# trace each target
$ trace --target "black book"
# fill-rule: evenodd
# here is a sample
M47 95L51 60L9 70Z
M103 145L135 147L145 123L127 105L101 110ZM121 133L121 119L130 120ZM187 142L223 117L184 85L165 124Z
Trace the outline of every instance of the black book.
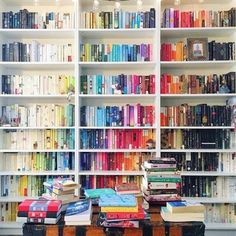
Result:
M155 25L155 21L156 15L155 8L151 8L150 11L149 26L149 28L155 28L156 26Z

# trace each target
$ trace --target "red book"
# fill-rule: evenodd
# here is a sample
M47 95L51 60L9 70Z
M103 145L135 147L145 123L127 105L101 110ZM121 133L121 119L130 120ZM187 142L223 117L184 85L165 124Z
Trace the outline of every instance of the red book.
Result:
M56 212L60 210L62 202L59 200L39 200L25 199L18 207L18 211L52 211Z

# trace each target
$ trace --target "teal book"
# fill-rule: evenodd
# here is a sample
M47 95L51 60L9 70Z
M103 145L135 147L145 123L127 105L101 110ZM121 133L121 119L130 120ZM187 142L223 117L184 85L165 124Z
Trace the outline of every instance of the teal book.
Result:
M101 188L99 189L86 189L85 192L85 196L88 198L99 198L100 196L105 194L114 195L116 194L115 190L114 190L111 188Z
M99 201L99 206L102 207L117 207L115 206L122 207L132 207L136 206L137 203L136 198L134 195L123 195L115 194L117 195L109 194L104 194L106 195L101 195Z

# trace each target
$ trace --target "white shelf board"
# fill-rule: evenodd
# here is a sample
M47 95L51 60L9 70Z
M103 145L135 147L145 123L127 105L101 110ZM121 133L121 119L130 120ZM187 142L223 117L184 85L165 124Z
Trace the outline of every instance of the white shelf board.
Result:
M230 223L205 223L206 227L206 230L236 230L236 224ZM222 234L222 236L224 235L226 234Z
M236 61L234 60L229 61L225 60L227 61L162 61L161 63L161 67L171 69L171 68L178 69L182 69L191 68L196 69L194 68L203 69L214 69L217 67L231 68L232 67L236 65Z
M74 1L72 0L62 0L58 1L52 0L38 0L37 3L35 1L29 0L1 0L8 6L12 5L13 6L33 6L37 5L42 6L72 6L74 5Z
M87 153L94 153L96 152L101 153L103 152L108 153L124 153L124 152L128 153L130 152L135 153L135 152L139 153L143 152L154 153L156 152L156 149L81 149L79 150L80 154L81 152L85 153L89 152Z
M80 29L79 31L79 35L85 38L94 39L113 38L132 38L130 39L139 38L150 38L155 36L156 30L155 28L145 28L141 29Z
M152 99L156 98L156 95L154 94L124 94L120 95L116 94L79 94L81 95L77 95L81 98L97 98L95 99L102 98L108 98L112 99L113 98L118 98L120 99L125 98L123 99L132 98L148 98Z
M236 199L222 198L217 198L201 197L182 197L182 200L190 201L199 202L206 204L209 203L209 204L214 203L236 203Z
M181 176L236 176L236 175L235 171L234 173L221 172L213 171L183 171L185 172L181 172Z
M30 198L26 196L16 196L14 197L8 196L6 197L0 197L0 202L21 202L25 200L25 199L29 199ZM38 195L37 197L30 197L32 199L38 199Z
M142 176L144 174L143 171L118 171L120 170L114 171L110 171L103 170L99 171L80 171L79 170L78 175L82 176L85 175L94 175L99 176L106 175L110 175L115 176L113 175L122 176L136 176L134 175Z
M73 39L76 31L73 29L0 29L0 34L5 37L10 38L19 39L23 38L23 39L27 38L28 39Z
M205 0L204 1L202 4L201 2L202 8L204 8L204 4L222 4L222 0ZM199 1L200 0L181 0L181 5L186 4L192 5L190 6L193 7L193 4L200 4ZM174 5L174 1L172 0L162 0L161 4L164 5L172 5L172 6ZM224 3L229 3L233 0L224 0L223 4Z
M85 127L79 127L79 129L156 129L156 127L154 126L146 126L148 127L144 126L146 127L142 126L138 126L134 127L125 126L121 127L123 126L119 127L100 127L89 126Z
M38 130L53 129L75 129L74 125L73 127L65 127L61 126L55 127L56 126L52 127L54 126L46 127L38 127L40 126L36 127L14 127L2 126L1 128L0 126L0 130Z
M26 69L24 70L31 69L48 69L52 70L65 69L70 69L70 70L74 69L75 65L75 63L71 62L0 62L0 67L3 67L13 69Z
M172 99L181 98L192 98L190 99L195 98L215 98L222 97L224 98L235 97L236 95L235 93L227 94L222 94L216 93L218 94L160 94L161 98L174 98Z
M0 176L26 176L24 175L29 176L40 176L55 175L53 176L62 175L75 175L75 171L70 171L72 170L68 171L42 171L38 170L40 171L2 171L0 172Z
M156 65L156 62L79 62L79 65L83 68L106 69L130 69L139 68L141 67L143 69L154 69Z
M162 154L163 152L170 153L192 153L190 152L196 153L200 152L201 153L219 153L217 152L222 153L232 153L236 152L236 150L228 149L161 149Z
M231 35L236 32L236 27L200 27L198 28L161 28L161 36L164 38L177 38L196 37L218 37L216 36L222 35L226 36Z
M161 129L233 129L236 127L232 126L173 126L175 127L167 126L162 126Z
M68 101L68 95L29 95L13 94L0 94L0 98L2 99L6 98L7 99L25 99L23 98L29 99L33 98L42 99L62 99ZM71 95L70 98L74 99L75 97L75 95Z
M54 149L30 149L26 150L20 149L0 149L0 153L30 153L45 152L45 153L54 152L59 153L64 152L62 153L67 152L75 152L75 149L60 149L62 150Z

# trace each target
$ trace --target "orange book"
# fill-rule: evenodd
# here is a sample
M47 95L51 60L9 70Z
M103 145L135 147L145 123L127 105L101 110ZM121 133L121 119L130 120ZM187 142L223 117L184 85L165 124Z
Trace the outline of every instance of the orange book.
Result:
M176 44L176 61L183 61L183 46L184 46L182 41L178 42Z

